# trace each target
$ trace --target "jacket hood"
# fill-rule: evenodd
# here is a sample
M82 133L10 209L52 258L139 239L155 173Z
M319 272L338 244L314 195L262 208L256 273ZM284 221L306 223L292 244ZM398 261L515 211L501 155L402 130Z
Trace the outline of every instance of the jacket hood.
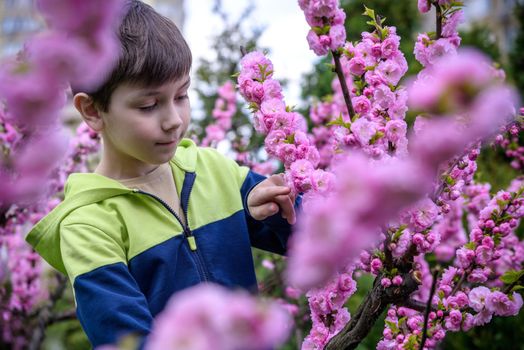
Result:
M66 275L66 270L63 263L60 250L60 234L59 230L62 220L73 211L81 207L95 203L117 196L131 193L134 191L126 187L115 180L98 174L90 173L73 173L68 178L64 188L65 199L56 207L33 227L26 237L26 241L53 267ZM186 172L194 172L196 164L197 152L197 147L193 141L188 139L182 139L177 148L175 156L170 162L171 167L177 167Z

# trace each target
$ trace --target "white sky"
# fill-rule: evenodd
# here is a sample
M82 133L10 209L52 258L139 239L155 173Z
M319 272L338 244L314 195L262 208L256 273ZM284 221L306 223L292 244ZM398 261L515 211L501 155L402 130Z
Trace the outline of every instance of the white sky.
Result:
M260 47L267 47L271 49L271 53L269 57L273 62L275 71L274 78L279 79L285 78L290 81L284 92L287 105L298 105L300 90L300 78L302 74L311 70L313 63L316 59L316 55L309 49L306 39L308 26L296 0L256 0L252 1L256 7L249 18L256 25L264 25L265 29L259 41ZM192 50L195 62L201 57L214 57L208 52L211 46L210 39L211 35L219 33L221 20L212 13L213 0L185 1L186 16L184 27L184 35ZM223 0L224 7L231 16L235 20L241 12L248 6L250 0Z

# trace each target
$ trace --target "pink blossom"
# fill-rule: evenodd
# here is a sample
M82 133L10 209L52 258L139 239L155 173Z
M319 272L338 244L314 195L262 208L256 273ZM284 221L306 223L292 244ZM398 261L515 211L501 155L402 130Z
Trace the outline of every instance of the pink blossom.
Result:
M399 48L400 40L400 38L396 35L391 35L383 41L381 47L381 51L384 58L389 59L396 55Z
M424 13L429 12L430 8L431 8L431 4L429 0L418 0L418 8L421 13Z
M456 255L457 253L457 260L458 264L461 268L466 269L470 266L473 261L475 257L475 253L471 250L464 247L458 249Z
M387 60L382 62L377 66L376 70L383 78L386 82L392 85L397 85L400 79L405 73L407 70L407 66L403 67L393 60Z
M346 39L346 33L344 25L340 24L336 25L332 25L330 31L329 30L329 35L331 39L330 49L332 50L336 50L340 47L344 46Z
M372 104L371 106L371 102L366 96L360 95L362 96L357 96L352 98L352 102L356 113L360 114L361 116L366 114L371 110Z
M53 0L37 0L37 6L53 29L62 31L68 33L73 33L79 36L91 37L102 31L115 27L118 23L117 19L123 14L123 1L119 0L112 1L96 0L87 2L78 0L64 2Z
M377 132L377 127L376 123L369 121L365 118L360 118L351 124L351 130L361 145L367 145L371 139Z
M486 300L488 296L489 296L491 292L490 292L489 288L482 286L481 286L473 288L468 294L469 300L469 306L473 308L474 310L478 312L482 311L485 307Z
M313 50L316 55L321 56L325 55L328 53L328 49L321 41L319 36L312 30L310 30L307 35L307 39L309 46L310 49Z
M439 60L446 56L455 55L456 53L456 46L451 43L447 38L440 38L433 43L428 49L428 56L427 60L431 65L435 64Z
M231 292L219 286L207 284L203 284L181 292L175 295L161 314L157 317L152 331L145 346L146 349L164 349L168 347L191 349L258 349L276 346L282 343L287 337L289 330L290 322L289 315L276 303L260 303L244 292Z
M499 316L512 316L517 315L519 311L522 306L523 302L522 298L519 293L513 292L511 300L506 294L499 291L492 292L486 297L485 302L486 308L491 312Z
M389 108L394 105L395 101L395 95L390 89L387 85L378 85L374 91L373 95L376 104L380 109L385 110Z
M352 58L351 58L348 63L348 68L350 73L357 76L363 75L366 71L365 69L366 67L366 63L363 58L357 56Z
M270 60L265 57L265 55L258 51L252 51L247 54L241 59L240 63L242 67L242 74L243 74L250 79L257 79L261 81L271 77L273 72L273 66ZM262 72L266 73L262 77Z
M427 228L432 225L435 221L439 213L438 208L432 200L428 198L425 198L417 203L409 212L409 222L413 227L415 231L421 231Z
M459 10L457 11L456 11L448 17L446 18L444 24L442 28L442 36L445 37L451 37L456 34L458 25L462 22L464 21L464 15L463 10Z
M385 134L386 138L390 141L394 143L396 143L400 138L405 137L407 128L407 124L402 120L391 120L386 123Z

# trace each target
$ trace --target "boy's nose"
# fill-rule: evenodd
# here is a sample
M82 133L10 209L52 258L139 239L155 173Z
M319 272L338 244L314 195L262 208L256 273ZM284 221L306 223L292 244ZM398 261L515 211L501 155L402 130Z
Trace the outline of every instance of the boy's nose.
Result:
M168 131L172 129L175 129L182 125L182 119L180 111L175 107L171 107L166 113L165 117L162 122L162 126L161 126L164 131Z

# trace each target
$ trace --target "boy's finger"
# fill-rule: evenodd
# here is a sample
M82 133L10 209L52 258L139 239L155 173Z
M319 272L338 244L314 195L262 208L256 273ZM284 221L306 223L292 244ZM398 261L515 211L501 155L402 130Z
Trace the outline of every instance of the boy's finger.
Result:
M293 224L295 223L295 213L294 204L289 195L280 195L276 197L275 198L275 202L276 201L280 208L282 213L282 217L287 219L288 223Z
M248 204L251 206L258 206L268 202L273 201L274 198L279 195L285 195L290 192L290 188L283 186L269 186L271 187L266 187L253 190L250 195L248 199Z
M281 174L275 174L270 176L269 178L271 182L279 186L286 186L285 178L283 173L279 173Z
M270 202L263 205L256 206L250 208L250 212L251 216L257 220L262 220L277 213L279 211L279 207L276 203Z

